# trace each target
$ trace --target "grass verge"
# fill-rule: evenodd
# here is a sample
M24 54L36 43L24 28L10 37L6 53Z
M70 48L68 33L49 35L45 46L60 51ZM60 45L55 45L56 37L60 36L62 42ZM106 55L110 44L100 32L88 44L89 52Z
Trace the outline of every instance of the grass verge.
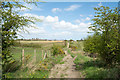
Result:
M70 50L67 51L72 55L70 56L75 57L77 54L77 57L74 61L74 62L76 65L76 70L80 71L85 78L120 78L120 68L116 67L110 67L106 66L106 64L100 60L96 59L97 60L92 60L94 59L87 56L83 55L80 53L78 53L74 54L70 52Z

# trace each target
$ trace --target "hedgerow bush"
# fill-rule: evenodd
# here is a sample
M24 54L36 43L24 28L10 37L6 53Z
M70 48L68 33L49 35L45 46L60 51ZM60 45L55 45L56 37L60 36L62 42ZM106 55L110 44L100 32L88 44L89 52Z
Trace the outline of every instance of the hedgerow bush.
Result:
M85 40L84 45L84 51L86 51L92 53L98 53L101 60L107 63L108 64L112 65L113 64L120 64L120 35L118 27L119 27L118 24L118 10L117 8L111 9L108 7L100 6L102 7L94 8L96 11L95 13L97 14L94 19L91 20L95 22L88 28L93 31L94 31L94 35L92 36L90 36Z
M65 53L61 46L57 45L53 45L52 50L52 52L54 56L60 54L65 54Z
M93 53L91 54L96 55L98 53L98 49L99 50L102 43L101 40L102 42L101 37L101 35L99 34L94 34L93 36L89 36L85 39L83 43L84 45L84 46L83 50L89 54Z

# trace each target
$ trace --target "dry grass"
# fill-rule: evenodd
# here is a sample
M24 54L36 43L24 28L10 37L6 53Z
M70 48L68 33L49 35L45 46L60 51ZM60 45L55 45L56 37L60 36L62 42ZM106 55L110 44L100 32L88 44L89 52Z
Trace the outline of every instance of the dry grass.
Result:
M40 48L50 49L54 44L57 45L64 46L65 45L64 41L15 41L14 44L15 47L27 47Z
M55 43L58 42L56 43L61 42L65 42L63 41L20 41L20 43ZM18 40L17 42L19 42Z

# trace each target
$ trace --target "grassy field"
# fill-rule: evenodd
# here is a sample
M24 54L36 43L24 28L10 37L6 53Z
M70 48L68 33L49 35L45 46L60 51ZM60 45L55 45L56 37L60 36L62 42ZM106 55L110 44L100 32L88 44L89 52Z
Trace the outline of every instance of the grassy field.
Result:
M16 41L21 43L23 44L24 43L30 44L28 43L55 43L64 42L62 41Z
M42 49L41 48L37 48L25 47L26 48L18 47L14 47L11 49L12 55L13 53L13 58L16 60L20 60L22 56L22 51L24 48L24 55L25 57L29 55L32 57L30 59L31 61L34 56L34 51L36 48L36 60L38 61L42 60ZM43 54L44 56L45 52L45 50ZM48 52L48 54L49 54L49 53Z
M64 41L15 41L14 44L15 47L28 47L37 48L46 49L50 49L55 43L55 45L64 46L65 45Z
M22 55L22 51L24 48L24 54L25 56L29 55L33 57L34 55L34 50L36 50L36 54L37 58L38 61L42 60L42 51L43 49L43 54L44 56L45 52L49 55L50 53L52 56L51 49L53 45L58 45L64 47L64 42L62 41L23 41L17 42L19 41L15 42L14 46L11 48L11 51L13 55L13 58L17 60L21 60L20 59Z

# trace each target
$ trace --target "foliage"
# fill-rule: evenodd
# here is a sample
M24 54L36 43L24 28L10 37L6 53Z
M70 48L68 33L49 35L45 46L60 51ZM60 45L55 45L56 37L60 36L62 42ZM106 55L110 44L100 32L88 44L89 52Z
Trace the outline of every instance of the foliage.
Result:
M108 7L101 6L101 7L95 8L93 9L97 11L95 13L97 14L94 19L91 20L95 22L88 28L93 31L94 31L94 35L93 36L89 36L86 40L84 46L85 46L84 49L85 51L94 53L98 53L100 56L100 58L108 64L112 64L119 63L120 61L120 53L119 55L120 49L120 40L119 36L120 36L119 32L118 19L118 12L117 8L111 9Z
M85 76L83 77L86 78L97 78L95 79L102 78L119 78L120 74L119 76L120 71L119 67L114 67L116 66L111 67L107 66L106 63L101 60L98 59L94 60L92 60L94 59L87 56L85 56L79 53L75 54L71 53L71 55L74 56L72 57L77 56L77 57L74 61L76 68L76 70L80 71L82 73L81 77Z
M83 44L84 44L84 49L83 50L88 53L88 54L92 56L97 54L99 49L100 52L100 46L102 46L101 35L102 34L95 34L92 36L88 36L85 40ZM99 55L98 54L98 56L99 56Z
M69 41L71 42L75 40L70 39Z
M13 42L17 37L17 31L21 30L20 29L24 31L26 30L24 28L25 26L30 27L30 25L28 24L33 23L34 25L35 18L32 17L22 16L19 14L21 8L25 8L28 9L27 7L18 2L2 2L1 6L0 7L1 7L2 21L2 66L4 67L8 65L10 61L11 61L13 60L12 55L10 51L10 48L12 44L13 46ZM3 73L5 73L4 69L3 68Z
M65 54L65 53L62 48L62 47L57 45L53 45L52 50L53 55L64 54Z
M71 48L72 51L75 51L77 48L77 46L70 45L69 48Z

